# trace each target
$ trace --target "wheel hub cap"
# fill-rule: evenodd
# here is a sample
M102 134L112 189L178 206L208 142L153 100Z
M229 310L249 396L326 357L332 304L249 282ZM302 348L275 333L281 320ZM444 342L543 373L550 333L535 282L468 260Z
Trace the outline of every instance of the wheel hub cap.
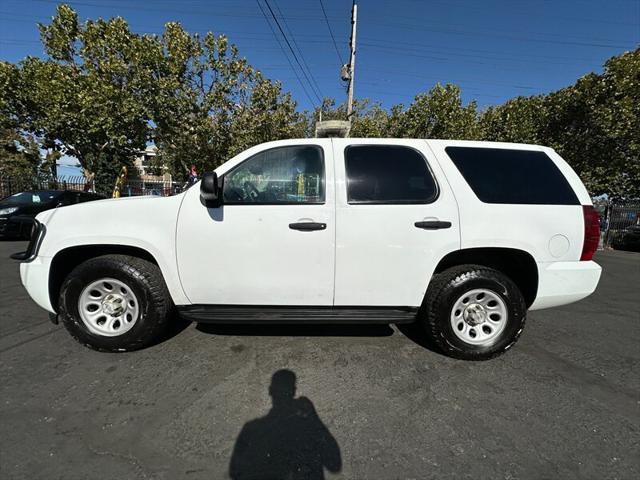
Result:
M121 295L108 294L102 302L102 311L106 314L115 317L119 316L126 311L127 307L126 303Z
M461 340L468 344L480 346L487 346L495 343L504 330L508 320L508 312L505 302L499 294L489 289L474 289L463 294L454 302L450 317L452 332Z
M122 281L111 278L104 278L88 284L80 294L78 302L78 310L80 318L89 331L94 334L104 336L116 336L124 334L132 328L138 319L140 311L139 302L130 287Z
M486 318L486 313L485 308L481 305L476 303L472 303L463 310L463 318L465 322L469 325L473 326L481 324L485 322Z

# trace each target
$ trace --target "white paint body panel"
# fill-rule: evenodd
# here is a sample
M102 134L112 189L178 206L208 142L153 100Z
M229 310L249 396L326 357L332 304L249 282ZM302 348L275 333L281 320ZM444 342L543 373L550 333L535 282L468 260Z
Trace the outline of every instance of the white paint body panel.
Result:
M577 262L562 262L538 263L539 280L538 293L534 303L530 306L530 310L537 310L569 304L585 298L595 291L601 275L601 267L593 261L581 261Z
M373 139L334 139L334 150L336 170L336 223L337 229L335 287L335 306L407 306L418 307L422 302L431 276L440 259L450 252L460 248L460 234L456 201L436 160L429 150L424 140L396 140L392 141ZM385 145L390 143L413 148L421 152L427 161L439 187L439 195L433 203L406 205L402 204L388 205L348 204L345 179L344 149L349 145ZM438 220L452 222L451 228L438 230L426 230L415 227L414 223L422 220Z
M326 202L322 205L224 205L218 208L206 208L201 204L197 187L188 191L178 220L177 255L182 283L190 302L198 304L285 305L316 305L329 306L333 304L335 220L333 161L331 151L331 141L327 139L310 139L303 144L321 146L324 152ZM279 141L249 149L217 169L216 173L221 176L239 163L265 148L300 144L301 141ZM303 221L327 223L326 230L304 232L290 229L288 224Z
M70 247L86 245L120 245L140 248L151 254L155 259L162 273L172 298L176 304L189 303L180 284L176 262L175 241L176 222L180 204L184 198L184 194L171 197L133 197L102 200L58 208L39 214L36 218L46 225L47 231L35 261L21 264L21 275L23 283L34 300L45 309L52 312L54 308L50 305L48 290L49 266L52 258L59 252ZM42 292L43 287L47 293Z
M20 268L20 272L21 282L28 292L31 297L37 305L46 310L53 313L54 309L50 301L48 284L51 258L39 256L31 262L27 263L21 263Z
M49 299L48 282L52 257L66 248L82 245L124 245L144 249L156 259L175 304L313 305L320 306L419 306L437 263L446 255L461 248L502 247L524 250L536 260L539 274L538 294L531 309L552 307L579 300L594 291L600 276L600 267L594 262L580 262L584 230L582 206L509 205L487 204L479 200L445 152L447 145L536 150L549 154L571 184L582 205L591 205L587 191L571 168L551 149L531 145L433 140L381 139L305 139L272 142L251 148L216 169L219 177L255 153L278 146L310 144L323 147L325 159L325 203L321 205L231 205L209 210L200 203L198 186L178 196L166 198L147 197L97 201L46 211L37 217L48 229L35 260L20 265L21 279L33 299L46 310L54 311ZM439 199L427 205L351 205L347 203L343 153L347 144L407 145L420 150L426 158L439 185ZM327 223L327 230L304 232L289 229L287 224L304 220ZM417 229L412 223L427 219L451 221L452 228L432 231Z
M515 248L529 253L538 262L565 261L579 261L582 250L584 230L582 205L521 205L483 203L478 198L445 152L447 146L464 146L480 148L501 148L544 151L550 153L544 147L504 143L459 141L429 140L429 144L436 155L455 194L459 208L461 229L461 248L494 247ZM567 164L557 156L553 160L568 179L583 205L590 205L591 201L585 191L586 199L581 194L584 189L581 182L577 180L581 189L576 188L575 181L566 173L573 172ZM569 241L569 247L561 257L554 257L549 250L549 243L552 237L558 234L565 236Z

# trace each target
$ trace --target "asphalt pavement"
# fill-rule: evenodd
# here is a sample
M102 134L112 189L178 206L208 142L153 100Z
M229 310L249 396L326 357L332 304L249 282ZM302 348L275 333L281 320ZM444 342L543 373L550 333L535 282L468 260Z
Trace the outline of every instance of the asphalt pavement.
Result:
M453 360L425 348L420 336L410 328L379 326L281 326L201 327L181 324L169 339L143 351L120 354L97 353L78 344L29 299L19 281L18 264L6 257L24 248L21 242L0 241L0 479L232 479L259 478L266 472L289 479L635 479L640 478L640 253L600 252L595 259L605 268L598 291L586 300L565 307L531 313L523 335L514 348L498 359L477 363Z

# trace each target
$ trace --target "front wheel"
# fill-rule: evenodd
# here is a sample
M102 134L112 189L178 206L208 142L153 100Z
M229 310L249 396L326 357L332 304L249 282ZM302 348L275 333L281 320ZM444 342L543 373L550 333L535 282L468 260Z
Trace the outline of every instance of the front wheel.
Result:
M95 350L112 352L137 350L153 343L163 334L167 326L172 308L170 297L159 268L154 264L139 258L122 255L108 255L91 259L82 263L71 272L62 285L59 300L60 317L66 328L77 341Z
M523 330L526 318L526 304L520 291L510 278L498 271L487 267L475 265L464 265L451 268L435 276L430 284L420 313L419 320L437 346L446 354L452 357L467 360L485 360L498 356L514 345Z

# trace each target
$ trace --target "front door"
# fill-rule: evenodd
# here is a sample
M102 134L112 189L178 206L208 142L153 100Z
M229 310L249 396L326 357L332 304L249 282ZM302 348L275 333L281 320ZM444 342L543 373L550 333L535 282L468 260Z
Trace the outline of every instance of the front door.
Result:
M439 260L447 253L460 248L458 213L456 202L442 171L424 140L393 140L357 139L334 139L334 154L337 179L346 179L336 183L336 226L337 230L336 251L335 306L385 306L418 307L423 299L431 276Z
M335 223L333 162L330 140L310 140L303 145L280 141L274 146L247 152L248 158L223 165L217 172L223 179L223 205L218 208L207 208L200 203L197 187L188 192L179 214L177 234L177 257L182 285L190 301L195 304L234 305L280 305L331 306L333 301L335 234Z

